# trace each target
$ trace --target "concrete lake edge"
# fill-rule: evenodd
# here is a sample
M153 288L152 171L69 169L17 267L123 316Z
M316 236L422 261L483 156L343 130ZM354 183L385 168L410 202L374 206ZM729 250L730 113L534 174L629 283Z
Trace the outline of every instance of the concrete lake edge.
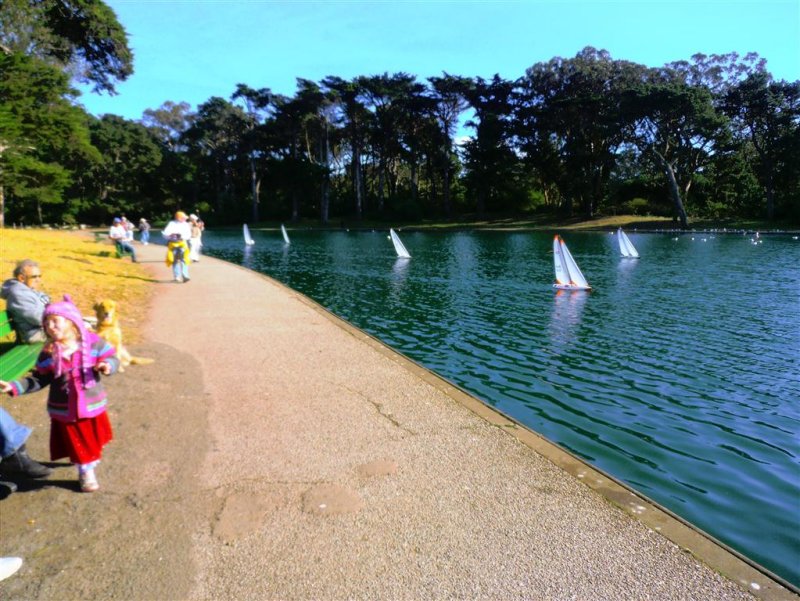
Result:
M255 272L285 290L353 336L397 363L420 379L433 386L489 423L499 428L561 469L581 481L612 504L658 533L755 596L766 601L800 599L800 589L679 516L606 472L593 466L495 408L489 405L440 375L428 369L332 312L316 301L266 274ZM253 272L245 267L230 263L234 267Z

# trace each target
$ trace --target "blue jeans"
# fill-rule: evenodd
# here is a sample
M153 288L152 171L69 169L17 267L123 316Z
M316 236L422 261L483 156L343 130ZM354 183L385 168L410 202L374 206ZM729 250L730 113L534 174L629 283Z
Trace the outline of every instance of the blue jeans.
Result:
M124 240L120 240L116 243L118 243L123 251L130 253L132 258L132 261L136 262L136 253L134 248L128 241Z
M143 244L147 244L149 241L150 234L149 230L143 230L142 232L141 230L140 240Z
M0 457L6 457L12 454L23 445L31 434L31 429L26 426L17 423L12 416L5 411L1 406L0 408Z

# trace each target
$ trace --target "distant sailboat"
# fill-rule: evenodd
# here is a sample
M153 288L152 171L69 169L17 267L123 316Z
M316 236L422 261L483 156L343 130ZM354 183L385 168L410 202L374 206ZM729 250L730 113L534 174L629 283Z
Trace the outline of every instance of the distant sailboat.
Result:
M390 236L397 254L401 258L411 258L411 256L402 242L399 237L393 229L390 229Z
M554 237L553 245L555 276L556 282L553 286L559 289L572 290L591 290L590 286L580 270L564 242L557 233Z
M289 239L287 231L283 224L281 224L281 230L284 241L286 244L290 244L290 239Z
M623 257L630 258L639 258L639 254L628 237L623 230L619 227L617 234L620 251Z
M249 246L254 244L254 242L253 238L252 238L248 227L247 224L243 224L243 232L245 244Z

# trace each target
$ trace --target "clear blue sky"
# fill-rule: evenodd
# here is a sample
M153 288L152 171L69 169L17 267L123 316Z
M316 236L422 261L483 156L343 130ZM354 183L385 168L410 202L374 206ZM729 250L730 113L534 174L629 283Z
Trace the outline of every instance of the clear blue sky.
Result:
M447 72L454 75L490 77L496 73L509 80L522 76L528 66L559 56L572 57L585 46L608 50L612 57L654 66L689 58L696 53L758 52L776 79L800 80L800 0L739 1L735 0L589 0L581 2L569 0L435 0L413 1L347 0L310 1L144 0L107 0L127 32L135 57L133 77L118 86L118 96L99 96L85 91L80 100L92 114L111 113L138 120L146 108L158 108L164 101L187 101L193 109L213 96L230 97L238 82L292 96L298 76L318 82L329 74L345 78L403 71L417 76L420 80Z

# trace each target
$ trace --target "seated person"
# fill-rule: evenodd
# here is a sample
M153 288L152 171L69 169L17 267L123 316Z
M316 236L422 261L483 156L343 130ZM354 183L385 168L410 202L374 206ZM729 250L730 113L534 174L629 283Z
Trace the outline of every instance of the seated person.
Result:
M45 341L46 337L42 325L42 320L45 307L50 301L47 295L40 291L42 274L38 263L30 259L18 262L13 272L13 277L5 281L0 289L0 297L6 300L6 309L13 322L17 335L17 342L24 344L28 344Z
M120 246L121 250L131 254L132 262L137 262L135 250L128 239L128 231L120 218L114 218L108 235L110 239Z

